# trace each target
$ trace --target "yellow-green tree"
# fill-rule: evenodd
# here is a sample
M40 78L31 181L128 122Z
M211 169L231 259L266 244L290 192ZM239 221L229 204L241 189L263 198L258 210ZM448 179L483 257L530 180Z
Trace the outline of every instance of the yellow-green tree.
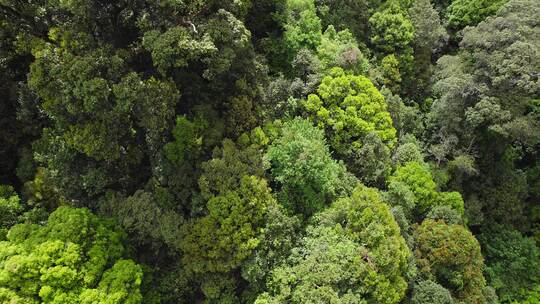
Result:
M9 231L7 240L0 243L0 303L120 303L133 304L140 303L142 299L140 289L143 273L141 267L131 260L127 259L127 248L121 243L126 235L110 220L100 219L88 210L68 207L60 207L50 215L46 225L18 224Z
M332 68L327 76L323 78L322 82L317 90L317 94L312 94L308 96L307 100L303 101L303 105L309 118L313 120L317 126L325 130L330 145L338 157L344 160L351 171L361 177L365 176L369 182L379 176L372 177L373 173L367 170L371 161L357 156L359 152L364 146L370 133L374 133L379 140L378 145L380 149L392 149L396 142L396 131L393 126L391 117L387 109L387 105L383 96L368 78L348 73L340 68Z

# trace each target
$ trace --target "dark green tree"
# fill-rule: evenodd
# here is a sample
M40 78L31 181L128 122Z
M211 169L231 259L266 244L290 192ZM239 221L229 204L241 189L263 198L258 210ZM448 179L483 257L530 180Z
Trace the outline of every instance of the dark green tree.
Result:
M482 272L484 265L479 243L471 233L465 227L458 225L448 225L441 221L435 221L428 219L416 228L414 234L416 245L414 250L421 275L427 279L432 279L451 291L452 294L456 299L465 303L487 303L483 291L486 287L486 283Z

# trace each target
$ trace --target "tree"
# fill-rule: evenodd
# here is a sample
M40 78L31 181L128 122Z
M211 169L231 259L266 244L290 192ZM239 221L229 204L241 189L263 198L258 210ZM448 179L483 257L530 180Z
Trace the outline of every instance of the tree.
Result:
M433 208L439 206L447 206L459 213L458 214L463 215L464 209L464 204L461 195L457 192L437 192L437 187L429 168L426 164L417 162L409 162L404 165L398 167L392 176L388 179L389 196L392 204L402 206L408 214L424 215Z
M17 225L10 229L7 241L3 241L1 246L0 291L0 299L5 302L16 301L23 303L33 303L37 300L51 303L66 302L89 303L104 303L108 302L121 303L141 303L142 298L140 289L143 273L141 267L131 260L126 259L127 249L122 243L125 235L112 221L99 218L86 209L79 209L67 207L61 207L52 213L44 226L25 224Z
M434 279L443 286L451 291L453 296L458 300L468 303L486 303L483 292L486 285L482 271L484 266L479 243L471 233L465 228L459 225L448 225L441 221L435 221L428 219L415 229L414 235L416 242L416 246L414 251L422 277Z
M244 176L241 180L238 188L233 188L221 194L210 199L207 204L208 214L202 217L192 220L186 228L186 234L180 247L184 255L182 259L185 266L197 273L216 272L227 272L236 268L245 260L260 243L260 230L264 224L264 219L269 205L276 204L265 181L253 176Z
M256 296L264 291L266 286L267 281L271 275L271 271L288 258L292 249L296 246L301 234L301 221L298 217L288 215L285 209L280 204L273 204L268 206L262 235L259 246L254 250L252 255L243 263L241 271L242 276L249 284L248 296L252 302Z
M366 250L350 239L342 229L329 227L314 227L308 230L308 235L301 240L301 247L293 249L287 263L272 270L268 283L268 292L260 295L254 303L260 304L281 303L313 303L318 301L326 303L360 302L365 300L365 293L370 292L369 288L362 288L362 286L369 286L366 281L375 276L374 271L367 262L362 259L362 254L366 254Z
M372 31L371 41L378 49L387 54L393 53L410 48L410 43L413 39L414 35L414 28L406 13L396 4L390 4L387 8L372 15L369 21Z
M497 292L501 301L508 302L522 299L522 290L532 290L537 285L540 278L540 250L533 239L524 236L518 231L494 226L492 231L487 231L479 235L478 238L482 245L482 251L486 260L486 278L490 284Z
M463 217L459 212L447 205L439 205L441 206L436 206L431 209L426 215L426 219L438 220L442 220L447 224L456 224L463 225Z
M264 229L267 212L276 203L270 192L265 180L257 177L244 175L238 187L230 189L209 199L207 205L207 214L201 217L193 218L184 226L180 247L182 254L182 266L185 272L208 301L220 301L224 303L237 303L241 278L238 276L242 265L253 253L264 237Z
M202 112L205 119L215 121L211 115L220 109L218 120L224 121L226 132L236 135L254 126L257 120L255 100L258 96L258 84L262 82L264 67L258 63L251 41L250 34L241 21L249 7L250 1L193 1L189 3L145 1L100 4L90 0L73 3L48 2L24 3L7 0L1 7L2 24L11 32L9 37L21 37L15 46L31 64L26 83L21 85L18 93L25 96L22 110L35 103L35 112L44 117L46 128L41 130L42 124L35 121L36 115L21 115L23 125L34 125L39 127L31 133L42 138L33 147L38 162L62 195L68 200L87 206L108 191L122 189L129 195L141 187L153 174L159 175L165 167L162 152L175 117L185 115L189 121ZM13 86L10 92L10 114L12 96L17 90Z
M330 145L340 159L344 160L352 172L361 177L364 175L368 176L373 172L367 172L357 161L355 153L363 147L364 141L370 132L374 132L386 148L392 149L396 141L396 132L392 125L392 120L388 112L384 98L367 77L348 74L340 68L333 68L323 80L316 93L308 96L307 100L303 101L303 105L309 117L315 122L317 126L325 130L327 137L330 141Z
M50 206L42 201L36 200L36 196L46 196L48 195L40 192L41 189L33 189L35 195L34 197L26 198L26 194L24 193L20 196L16 193L13 187L8 185L0 185L0 240L6 240L7 234L10 228L19 223L39 223L45 220L48 216L48 209L57 207L57 205ZM28 191L26 188L24 192Z
M304 0L300 1L287 1L287 5L283 17L285 21L283 37L285 47L288 51L289 63L303 50L314 52L320 61L322 69L325 70L335 66L340 66L364 73L366 72L368 63L362 54L359 48L356 40L348 29L343 29L338 32L332 24L325 26L326 30L324 31L313 0Z
M525 293L526 299L522 302L520 303L527 304L533 304L538 302L539 300L540 302L540 285L538 285L532 290L530 290ZM513 304L516 303L518 302L513 302Z
M400 3L400 1L390 1L385 5L381 6L378 11L370 17L369 22L371 29L371 43L376 51L376 57L381 60L379 64L383 75L383 81L388 83L391 90L396 90L400 88L400 82L407 84L414 82L410 78L413 74L413 63L414 59L413 54L412 43L414 36L414 27L410 20L406 9L409 5L408 1L403 1L407 3Z
M131 186L139 180L129 169L141 163L142 155L141 147L148 147L150 154L161 147L160 139L172 120L173 108L180 96L173 84L152 79L142 80L137 73L125 73L125 59L105 48L92 49L85 53L81 51L69 49L62 51L50 45L39 52L41 56L32 64L29 79L30 86L43 100L43 109L53 122L53 126L45 130L37 148L39 152L38 160L52 171L57 170L63 173L52 181L63 190L66 197L82 200L87 200L123 180L125 188ZM73 174L79 174L83 178L72 179ZM59 51L62 56L48 56ZM132 132L133 128L140 128L140 133ZM87 44L79 48L91 48ZM81 43L90 43L81 38ZM146 145L140 144L147 139ZM69 44L70 39L62 43ZM147 135L141 138L142 133Z
M322 27L320 18L317 16L315 6L313 0L305 0L301 1L287 1L287 4L285 14L286 22L284 26L285 30L283 34L285 45L289 50L291 59L295 56L300 49L305 48L314 51L321 42L322 34Z
M420 142L413 136L407 135L403 137L403 138L399 146L397 147L393 156L393 160L398 166L402 166L410 162L424 163L424 157L422 151L420 147Z
M487 17L496 13L504 5L509 1L507 0L476 0L470 1L458 0L454 0L446 10L446 17L451 28L457 31L462 29L468 26L472 26L476 25L482 21Z
M415 0L408 12L412 23L414 27L414 37L412 43L414 51L414 78L411 89L414 97L423 98L427 95L433 71L432 64L432 59L434 56L448 40L448 34L442 24L438 13L429 0Z
M255 145L243 146L235 143L229 139L224 139L221 148L214 149L213 156L209 161L202 163L202 173L198 182L202 198L206 200L224 193L239 187L243 177L247 175L251 176L263 177L266 169L263 163L263 156L259 148Z
M400 89L402 78L399 69L399 62L393 53L384 57L381 62L382 81L383 85L387 88L393 93L397 94Z
M481 159L492 158L499 159L509 145L516 141L528 146L534 146L539 140L536 115L533 105L538 88L534 79L530 77L539 66L536 60L520 62L525 58L536 58L534 54L538 40L533 34L534 22L538 8L532 1L509 1L499 10L498 14L485 20L475 27L464 30L463 39L461 43L461 52L454 56L444 56L438 60L434 89L439 98L433 103L432 112L436 125L444 135L441 140L453 136L459 141L454 149L458 153L477 150L482 146ZM497 138L497 143L493 142L492 138Z
M274 180L279 184L280 190L277 195L280 202L290 210L308 216L322 209L333 200L341 195L348 194L355 185L355 178L348 173L343 165L332 159L329 149L325 141L323 131L313 126L310 121L297 118L284 124L280 135L269 147L266 157L271 162L271 174Z
M414 28L413 44L415 48L415 51L427 51L430 55L444 45L444 44L448 38L445 28L442 26L439 15L431 3L431 1L425 0L415 0L410 8L408 12Z
M101 212L110 216L115 216L123 229L128 235L130 242L136 247L143 258L152 257L156 258L161 255L173 255L179 251L179 246L183 225L185 221L182 215L177 213L170 201L174 201L172 195L163 188L155 187L153 192L149 191L139 190L132 195L126 198L116 193L109 193L101 204Z
M172 131L175 140L166 144L164 147L165 156L172 162L178 165L182 165L185 160L193 159L196 155L202 144L202 139L199 134L200 132L198 126L194 123L190 122L185 116L176 118L176 124Z
M282 266L274 270L269 285L272 294L262 294L255 303L281 303L285 302L304 303L312 303L317 300L330 303L355 302L363 301L366 297L359 286L373 273L368 264L357 254L364 252L360 246L349 239L336 228L325 227L313 230L303 242L304 246L302 251L307 253L303 258L295 250L290 258L292 266ZM314 282L320 288L313 288L309 282ZM290 288L287 283L291 284Z
M398 303L405 295L406 285L403 275L407 267L407 259L410 254L388 207L381 201L377 191L362 186L357 188L351 197L338 200L330 208L315 216L314 223L307 230L307 236L301 240L299 246L291 251L291 255L287 261L273 270L268 282L269 292L261 294L255 303L311 303L319 301L326 303L355 303L372 301L379 303Z
M420 111L416 104L405 103L399 95L394 94L387 88L382 88L380 93L384 96L388 106L388 111L392 119L394 128L396 129L398 143L405 142L404 138L406 135L418 137L420 139L424 130L424 115Z
M345 69L351 70L361 74L366 74L369 65L366 59L360 50L356 41L350 31L346 29L338 32L335 30L334 26L329 25L321 36L321 41L317 48L317 55L324 71L332 67L339 66Z
M338 31L349 29L356 39L357 41L364 42L368 41L369 29L369 23L368 21L371 13L376 6L374 1L363 0L345 1L317 0L316 2L318 12L321 18L324 29L332 24Z
M455 303L449 291L440 285L435 282L427 280L414 285L411 301L412 304L451 304Z
M411 253L400 233L400 229L392 213L388 204L384 202L380 192L375 188L369 188L360 184L353 192L351 196L340 199L333 203L331 207L320 213L315 219L315 224L332 227L337 225L343 227L354 241L366 248L369 252L361 258L367 261L378 273L374 280L378 282L371 297L378 302L391 303L398 302L403 296L406 289L405 277L409 266L408 261Z

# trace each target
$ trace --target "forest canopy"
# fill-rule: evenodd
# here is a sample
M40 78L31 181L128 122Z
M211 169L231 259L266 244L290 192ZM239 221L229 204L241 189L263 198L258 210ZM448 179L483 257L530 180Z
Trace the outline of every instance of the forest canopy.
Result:
M120 0L34 1L0 0L0 300L0 304L159 304L193 303L298 304L540 304L540 6L537 0Z

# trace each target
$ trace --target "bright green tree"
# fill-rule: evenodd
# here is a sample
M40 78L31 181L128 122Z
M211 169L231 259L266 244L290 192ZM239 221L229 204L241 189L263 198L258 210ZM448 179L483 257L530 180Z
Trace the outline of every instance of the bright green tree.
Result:
M388 179L388 192L390 200L392 204L402 206L408 214L424 215L436 206L447 206L455 210L458 214L463 215L464 209L464 204L461 195L457 192L441 192L437 191L437 185L427 164L418 162L410 162L398 167L392 176Z
M476 25L482 21L487 17L496 13L502 6L508 2L508 0L474 0L470 1L460 0L454 0L446 11L446 17L451 28L455 30L460 30L467 26L472 26Z
M61 207L51 214L46 224L42 226L27 224L16 225L9 231L7 241L2 242L0 253L1 258L0 277L0 300L4 303L36 303L40 302L48 303L141 303L142 298L140 289L143 273L141 267L131 260L125 259L127 250L122 243L125 235L112 221L99 218L86 209L79 209L67 207Z
M315 51L321 42L322 36L322 27L320 18L317 16L315 6L313 0L289 0L286 5L285 15L286 22L284 26L285 30L283 36L286 47L290 52L293 58L299 50L303 48L309 49Z
M390 5L386 8L373 14L369 21L372 29L371 41L377 48L386 53L394 53L398 51L402 51L410 47L410 43L414 37L414 28L407 15L407 12L402 10L396 3Z
M352 172L360 176L364 174L369 175L355 156L356 151L362 148L365 140L369 133L375 133L386 148L390 149L394 147L396 140L396 131L393 126L384 98L367 77L346 73L342 68L333 68L323 80L316 93L308 96L307 100L303 101L303 105L309 117L321 128L325 130L330 145L337 155L346 162Z

